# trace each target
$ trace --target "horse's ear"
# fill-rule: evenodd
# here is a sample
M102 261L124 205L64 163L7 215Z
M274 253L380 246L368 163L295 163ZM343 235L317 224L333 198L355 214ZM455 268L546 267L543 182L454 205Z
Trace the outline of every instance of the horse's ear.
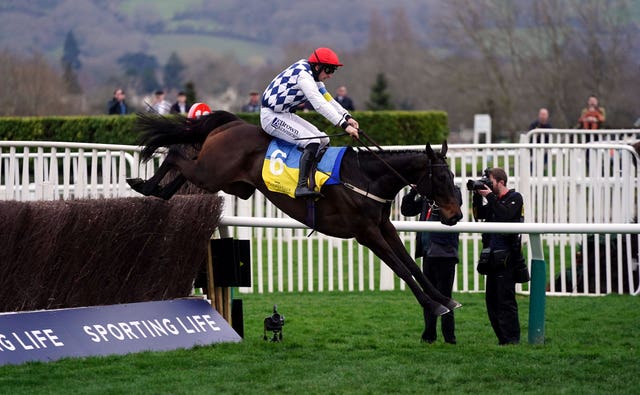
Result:
M442 156L446 156L447 151L448 149L448 145L446 139L442 144L440 152Z
M435 156L435 154L432 148L428 142L426 145L426 152L428 157L430 158L434 158Z

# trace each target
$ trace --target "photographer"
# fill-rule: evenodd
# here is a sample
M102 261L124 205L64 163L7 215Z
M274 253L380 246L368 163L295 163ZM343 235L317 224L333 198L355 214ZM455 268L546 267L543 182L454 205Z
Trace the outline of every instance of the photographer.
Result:
M420 232L416 236L416 245L415 258L422 257L423 263L423 271L428 280L445 296L451 297L456 267L459 260L458 253L459 233ZM401 213L406 216L413 216L419 214L419 221L433 221L440 222L440 208L433 202L418 194L413 188L401 201ZM441 328L445 343L456 344L454 314L452 310L441 317ZM436 330L437 316L429 313L424 309L424 317L426 326L421 339L428 343L434 343L437 337ZM455 185L455 191L459 204L463 204L460 189Z
M482 237L483 249L478 265L478 271L487 276L486 287L486 305L489 318L500 345L520 343L520 330L518 314L518 308L515 296L515 282L528 282L529 274L522 256L520 234L506 234L484 233ZM524 222L523 198L519 192L506 188L507 176L505 171L500 168L485 169L485 176L479 181L469 181L467 188L473 190L473 210L475 219L490 222Z

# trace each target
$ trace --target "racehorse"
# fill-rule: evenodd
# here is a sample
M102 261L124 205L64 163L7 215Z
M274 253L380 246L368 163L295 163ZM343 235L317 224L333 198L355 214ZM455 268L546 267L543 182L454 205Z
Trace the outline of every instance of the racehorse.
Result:
M415 185L419 193L436 202L441 209L443 224L454 225L463 217L454 192L453 176L446 162L447 145L445 140L440 153L435 153L428 143L424 152L408 151L371 151L345 150L340 170L341 184L321 187L323 197L314 202L303 199L294 199L285 194L268 190L261 175L266 152L272 138L257 126L244 122L232 113L216 111L198 119L179 117L167 117L139 114L134 128L141 133L142 159L149 160L159 147L170 147L165 160L153 177L146 181L139 179L127 180L134 189L145 195L153 195L168 199L187 179L198 187L214 193L220 190L247 200L257 188L276 206L291 217L324 234L340 238L354 238L361 244L367 247L392 269L409 287L422 307L433 314L440 315L460 306L458 302L442 295L428 280L407 251L390 219L391 202L400 190L407 185ZM178 147L185 144L201 145L197 159L187 158ZM178 169L180 175L166 186L160 188L159 183L171 168ZM314 205L315 217L308 215L310 203Z

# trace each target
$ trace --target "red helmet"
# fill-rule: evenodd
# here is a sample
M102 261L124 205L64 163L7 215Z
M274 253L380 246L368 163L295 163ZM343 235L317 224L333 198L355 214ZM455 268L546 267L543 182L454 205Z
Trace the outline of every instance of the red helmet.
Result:
M309 56L308 61L310 63L316 63L329 65L340 66L344 66L340 62L337 55L334 51L329 48L321 47L323 48L318 48Z

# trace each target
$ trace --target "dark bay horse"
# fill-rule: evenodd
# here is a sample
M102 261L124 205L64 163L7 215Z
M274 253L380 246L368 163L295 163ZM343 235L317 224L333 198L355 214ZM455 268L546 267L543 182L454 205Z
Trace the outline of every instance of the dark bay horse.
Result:
M268 191L262 177L262 166L271 137L256 126L245 122L228 112L216 111L197 120L180 117L163 117L139 114L135 129L141 132L142 158L147 161L159 147L170 147L166 159L153 177L147 181L139 180L128 180L134 189L146 195L153 195L169 198L186 179L201 188L214 193L221 190L244 199L249 198L257 189L286 214L326 235L342 238L354 238L373 252L406 282L422 307L434 314L442 315L461 304L444 296L430 283L407 251L390 220L391 202L400 190L408 184L415 184L419 193L435 201L441 209L443 224L454 225L463 216L454 193L453 177L446 162L447 145L445 141L440 153L435 153L427 143L425 152L405 151L377 151L375 155L371 152L349 149L345 152L340 170L342 184L323 186L321 191L324 196L315 202L315 224L308 217L308 202L304 199L294 199L284 194ZM189 159L176 147L185 144L196 144L201 146L197 159ZM159 183L170 168L179 169L180 175L168 185L159 188ZM355 186L358 192L344 185Z

